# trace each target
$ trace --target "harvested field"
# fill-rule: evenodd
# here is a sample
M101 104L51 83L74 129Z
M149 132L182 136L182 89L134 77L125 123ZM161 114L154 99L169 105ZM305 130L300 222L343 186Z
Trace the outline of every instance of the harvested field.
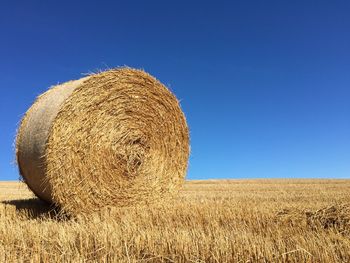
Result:
M120 262L350 262L350 180L277 179L273 180L260 180L226 180L188 181L178 198L165 206L111 209L102 211L88 216L73 218L64 217L33 196L22 183L0 182L0 262Z

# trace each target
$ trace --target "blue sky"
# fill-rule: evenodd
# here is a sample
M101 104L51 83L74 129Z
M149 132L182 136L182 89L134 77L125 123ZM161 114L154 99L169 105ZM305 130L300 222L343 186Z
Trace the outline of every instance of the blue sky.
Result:
M171 89L180 100L191 130L191 152L188 179L225 178L297 177L350 178L350 1L153 1L5 1L1 3L0 16L0 180L14 180L18 178L17 168L12 162L14 158L13 142L19 120L37 96L53 84L79 78L84 73L106 68L126 65L144 69L159 79Z

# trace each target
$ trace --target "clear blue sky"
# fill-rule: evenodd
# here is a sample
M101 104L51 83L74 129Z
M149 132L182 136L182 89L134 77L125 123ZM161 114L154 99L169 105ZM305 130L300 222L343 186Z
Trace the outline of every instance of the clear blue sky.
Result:
M125 65L145 69L171 88L180 99L190 127L192 151L188 179L225 178L291 177L325 177L350 178L350 1L251 1L31 1L2 1L0 11L0 180L14 180L18 178L17 168L12 163L14 156L13 142L19 120L36 97L51 85L81 77L81 73L85 73L99 69Z

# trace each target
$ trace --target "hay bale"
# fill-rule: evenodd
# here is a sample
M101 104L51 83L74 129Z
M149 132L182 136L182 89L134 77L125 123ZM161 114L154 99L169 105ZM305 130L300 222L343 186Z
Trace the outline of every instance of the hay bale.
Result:
M189 133L184 115L175 96L156 79L143 71L127 68L119 68L110 70L80 79L55 86L40 96L27 112L22 120L17 136L16 147L17 160L20 173L31 190L41 199L56 204L68 213L76 213L95 211L107 206L129 206L157 202L177 191L182 184L186 173L189 153Z

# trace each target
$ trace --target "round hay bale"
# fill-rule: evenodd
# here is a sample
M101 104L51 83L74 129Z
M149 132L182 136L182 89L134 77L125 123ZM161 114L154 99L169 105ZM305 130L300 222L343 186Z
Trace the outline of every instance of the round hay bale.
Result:
M177 191L184 181L189 157L189 134L185 117L175 96L156 79L143 71L129 68L117 68L55 86L39 96L22 119L17 136L16 153L20 173L30 189L40 198L57 205L67 212L73 214L94 211L107 206L130 206L157 202Z

